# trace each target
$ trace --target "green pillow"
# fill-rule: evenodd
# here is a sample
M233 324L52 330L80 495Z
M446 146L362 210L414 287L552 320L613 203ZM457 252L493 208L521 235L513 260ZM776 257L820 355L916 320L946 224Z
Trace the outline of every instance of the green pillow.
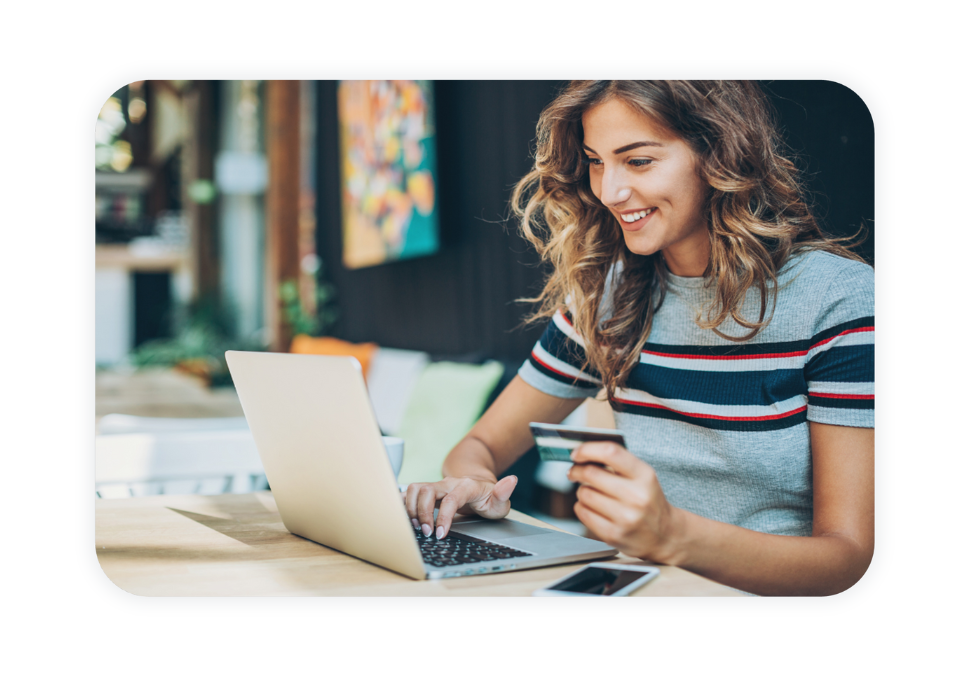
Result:
M404 459L398 479L399 484L406 485L413 482L427 482L440 480L442 463L450 450L463 438L481 415L487 401L503 374L503 367L499 362L491 361L481 365L463 364L444 361L431 363L422 371L407 404L400 428L395 435L404 439Z

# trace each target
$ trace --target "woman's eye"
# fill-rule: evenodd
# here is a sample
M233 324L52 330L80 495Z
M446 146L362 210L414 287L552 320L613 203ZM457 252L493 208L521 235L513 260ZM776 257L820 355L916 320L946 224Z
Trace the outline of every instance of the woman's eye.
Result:
M602 163L600 159L596 158L588 157L584 157L582 160L583 164L590 165L598 166Z
M650 165L655 160L649 159L638 158L630 159L628 163L632 166L637 167L642 167Z

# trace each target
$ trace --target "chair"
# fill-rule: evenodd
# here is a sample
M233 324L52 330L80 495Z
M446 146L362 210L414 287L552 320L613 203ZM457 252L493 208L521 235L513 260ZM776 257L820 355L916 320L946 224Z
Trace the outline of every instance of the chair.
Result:
M477 420L503 373L503 366L494 360L480 365L441 361L428 364L422 372L409 397L400 426L393 435L403 438L405 444L404 461L398 479L400 484L441 480L441 467L445 457L454 445L460 441Z
M377 343L353 343L331 337L313 337L301 334L294 337L291 343L290 352L297 354L324 355L353 356L360 362L365 379L369 376L371 360L378 349Z
M426 352L381 347L377 349L371 358L367 378L367 388L374 412L380 427L385 434L394 435L400 430L408 403L423 372L431 360Z

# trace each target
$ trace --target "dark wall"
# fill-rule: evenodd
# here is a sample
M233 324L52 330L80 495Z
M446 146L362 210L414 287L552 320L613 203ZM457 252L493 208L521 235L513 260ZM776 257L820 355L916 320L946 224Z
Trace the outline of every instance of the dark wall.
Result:
M529 306L513 302L516 298L537 293L544 276L537 257L506 220L512 187L528 170L537 117L562 83L526 81L442 81L435 84L441 246L438 254L357 270L347 270L342 267L336 82L319 83L318 224L317 246L324 263L323 276L336 285L341 318L334 332L339 337L356 342L373 341L383 346L423 350L439 355L479 354L513 361L525 358L544 327L519 327ZM777 108L788 144L796 151L821 222L833 234L849 234L873 218L873 130L868 111L860 99L844 86L824 81L777 81L764 83ZM859 252L872 261L872 235Z
M543 275L536 256L506 220L512 186L531 168L530 151L540 111L555 96L557 83L521 81L438 81L434 88L439 176L440 251L435 255L356 270L342 268L336 90L336 82L320 82L318 249L324 262L324 276L337 287L341 318L334 333L350 341L374 341L383 346L424 350L441 356L475 353L512 360L524 358L544 327L518 328L526 308L513 300L539 291Z
M795 154L797 165L803 170L814 214L826 232L841 236L854 235L862 224L866 226L867 237L855 250L872 264L874 248L874 125L866 104L850 89L831 81L770 81L762 83L778 113L778 118L788 145Z

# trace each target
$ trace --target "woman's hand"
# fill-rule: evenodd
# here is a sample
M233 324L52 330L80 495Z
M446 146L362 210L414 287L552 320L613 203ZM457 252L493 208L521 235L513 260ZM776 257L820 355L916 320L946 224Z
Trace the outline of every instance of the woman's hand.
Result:
M406 508L414 526L421 529L427 538L434 532L439 540L448 533L454 516L459 509L492 519L504 518L510 510L510 497L518 481L516 476L508 476L497 482L486 479L466 477L461 478L449 477L435 483L411 483L404 494ZM433 520L436 502L440 502L437 528Z
M511 475L499 481L495 478L508 469L535 444L528 424L533 421L548 422L560 421L586 399L564 399L546 394L533 387L517 375L445 459L442 469L445 478L437 482L412 484L407 489L404 496L407 511L416 528L421 527L425 536L445 537L457 512L474 513L486 518L497 519L505 517L510 511L510 497L517 484L517 478ZM436 502L440 502L437 525L433 520Z
M629 555L658 562L665 562L671 557L673 544L673 517L675 510L666 499L653 469L617 443L608 442L592 442L580 445L570 456L575 463L568 473L568 478L581 484L577 491L578 501L574 508L579 519L597 538Z

